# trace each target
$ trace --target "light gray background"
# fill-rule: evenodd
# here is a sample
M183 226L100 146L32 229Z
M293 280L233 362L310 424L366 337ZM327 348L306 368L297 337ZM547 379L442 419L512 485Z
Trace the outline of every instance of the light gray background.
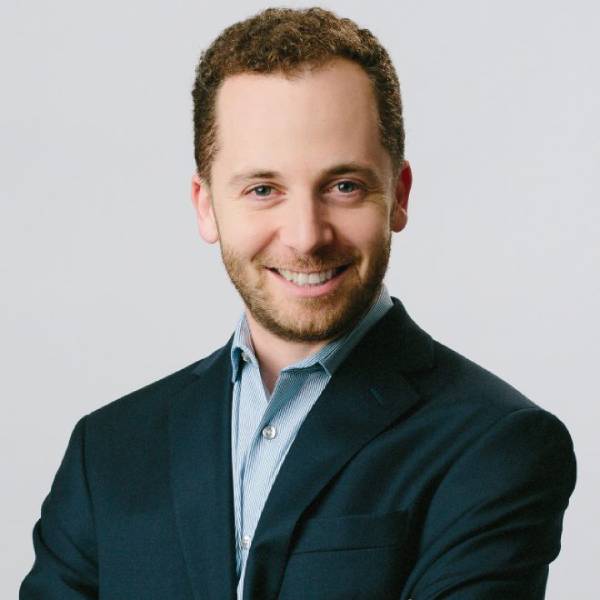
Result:
M217 248L205 246L197 237L188 190L193 169L190 88L198 54L223 27L268 5L262 2L138 1L3 1L0 17L0 167L1 171L0 260L2 289L0 294L2 428L0 458L2 462L0 596L10 599L33 560L30 533L77 418L208 353L227 340L242 307L222 270ZM323 4L371 28L389 50L397 67L404 96L408 154L415 176L408 229L396 237L387 284L393 294L402 298L415 319L434 336L503 377L566 423L574 438L579 464L579 482L566 516L562 555L551 567L547 598L593 599L600 554L598 494L600 490L598 380L600 187L598 182L600 114L598 18L597 2L413 0L396 2L327 2Z

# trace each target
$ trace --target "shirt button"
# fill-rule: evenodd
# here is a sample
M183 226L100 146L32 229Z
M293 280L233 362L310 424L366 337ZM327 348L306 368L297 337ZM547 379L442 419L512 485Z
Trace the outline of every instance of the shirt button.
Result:
M241 356L242 360L247 363L248 361L249 363L249 358L246 352L242 351Z
M251 537L247 535L243 535L241 539L241 547L244 549L249 549L251 544Z
M277 432L276 427L272 425L267 425L262 431L262 436L266 439L271 440L275 438L277 434Z

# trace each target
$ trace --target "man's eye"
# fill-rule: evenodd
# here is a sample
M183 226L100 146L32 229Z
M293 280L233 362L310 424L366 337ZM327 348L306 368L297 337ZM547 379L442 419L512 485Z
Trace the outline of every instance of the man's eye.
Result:
M250 190L250 193L254 193L256 196L263 197L267 197L272 194L271 193L273 189L271 186L265 185L260 185L255 187Z
M336 187L338 191L342 192L344 194L349 194L361 188L357 183L350 181L343 181L336 183L334 187Z

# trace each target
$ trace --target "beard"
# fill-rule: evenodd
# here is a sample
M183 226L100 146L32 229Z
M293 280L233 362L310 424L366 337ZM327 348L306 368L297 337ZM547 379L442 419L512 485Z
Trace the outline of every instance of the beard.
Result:
M280 338L295 342L314 342L331 340L354 327L370 307L378 294L388 266L391 248L391 233L372 251L370 264L364 278L360 277L356 264L356 256L324 249L306 257L297 257L292 260L280 261L268 255L258 256L250 262L238 256L232 248L221 245L221 253L224 265L231 280L253 318L263 327ZM268 272L267 265L279 265L291 270L322 271L343 264L350 264L341 276L345 278L332 292L316 297L286 298L283 292L274 292L272 282L267 281L273 276Z

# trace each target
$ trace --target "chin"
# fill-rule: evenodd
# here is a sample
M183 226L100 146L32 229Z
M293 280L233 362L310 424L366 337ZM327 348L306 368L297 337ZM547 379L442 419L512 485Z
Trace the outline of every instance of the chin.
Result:
M332 340L353 327L367 311L379 290L381 282L373 289L368 291L364 289L348 293L343 293L341 305L331 305L326 298L306 298L301 301L287 304L285 308L275 306L275 302L256 303L246 302L247 307L254 318L261 326L275 335L288 341L301 342L315 342Z

